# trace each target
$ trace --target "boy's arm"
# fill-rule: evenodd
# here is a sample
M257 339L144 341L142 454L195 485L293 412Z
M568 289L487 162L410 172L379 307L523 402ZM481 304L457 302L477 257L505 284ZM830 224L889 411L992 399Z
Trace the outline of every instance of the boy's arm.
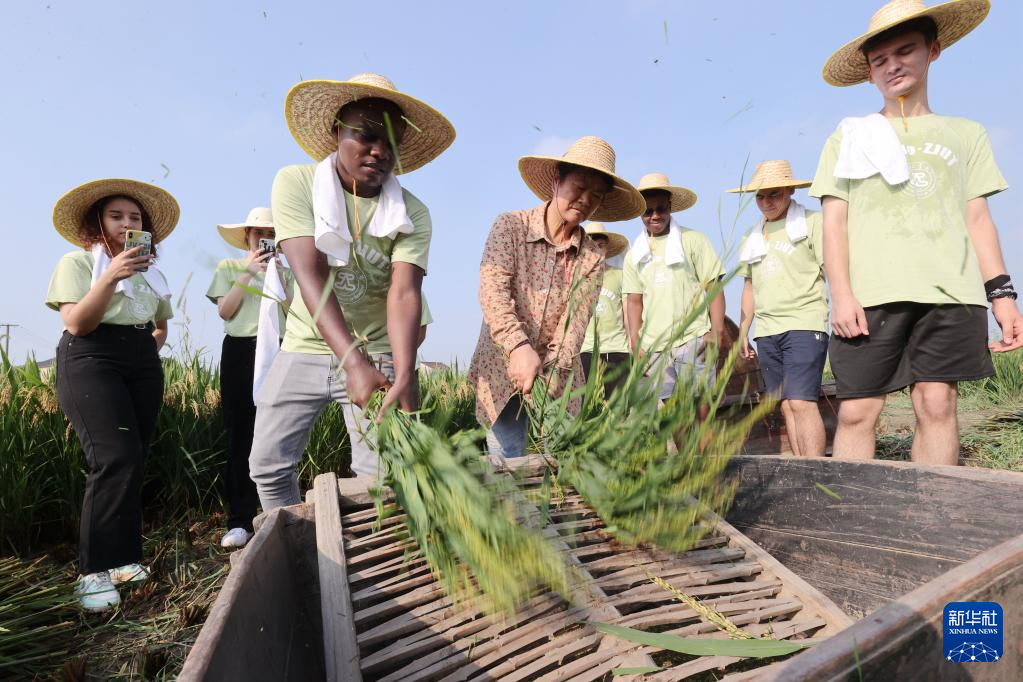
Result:
M836 336L850 338L869 334L864 309L856 299L852 291L849 270L848 222L848 204L845 200L829 195L822 198L824 247L824 266L832 297L832 327Z
M626 300L626 318L628 335L631 352L635 355L639 355L641 351L639 340L639 336L643 318L643 294L629 293Z
M755 309L755 302L752 281L748 276L744 280L741 302L741 312L739 338L741 345L742 357L749 359L753 357L748 338L750 328L753 320Z
M419 266L403 262L393 262L391 269L391 281L387 297L387 331L392 349L395 375L394 385L388 390L381 407L381 412L387 411L396 401L401 410L412 411L418 409L418 396L415 379L415 362L421 326L422 310L421 289L424 272Z
M706 341L721 346L724 339L724 322L726 310L726 306L724 293L719 282L714 282L710 288L710 292L717 288L717 292L710 301L708 306L711 325L711 330Z
M986 197L976 197L967 203L967 224L969 235L978 259L982 278L985 282L999 275L1007 274L996 227L990 214ZM997 298L992 301L992 313L1001 328L1003 338L989 346L993 352L1005 352L1023 347L1023 318L1014 299L1008 298Z

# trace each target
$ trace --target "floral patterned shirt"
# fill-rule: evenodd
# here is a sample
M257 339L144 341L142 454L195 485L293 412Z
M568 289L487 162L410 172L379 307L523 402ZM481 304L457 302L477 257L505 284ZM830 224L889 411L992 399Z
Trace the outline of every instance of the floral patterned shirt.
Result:
M604 270L604 252L579 228L563 245L557 246L548 238L545 220L547 204L528 210L505 213L497 217L486 242L480 268L480 301L484 320L469 371L469 379L476 389L478 419L482 425L492 425L509 400L517 391L508 374L509 354L519 346L527 342L536 350L546 370L555 373L553 385L558 389L571 373L573 390L582 386L584 381L579 352L595 304ZM569 405L571 412L579 409L579 399Z

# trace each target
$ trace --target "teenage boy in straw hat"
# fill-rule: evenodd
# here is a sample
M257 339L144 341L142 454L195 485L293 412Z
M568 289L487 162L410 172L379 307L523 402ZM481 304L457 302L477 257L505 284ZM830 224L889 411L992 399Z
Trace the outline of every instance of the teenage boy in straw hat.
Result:
M824 456L825 428L817 405L828 344L828 310L823 271L823 242L821 213L807 210L792 197L796 189L810 186L811 181L794 179L789 162L781 159L759 163L748 185L726 191L734 193L754 193L762 217L744 238L740 251L740 272L744 277L740 329L743 357L750 358L758 354L760 368L767 390L779 397L791 448L796 456ZM749 346L748 332L755 317L757 353Z
M928 102L928 71L941 52L977 26L990 10L987 0L957 0L928 8L918 0L895 0L874 14L868 31L836 51L824 67L824 77L830 84L842 86L871 81L884 99L880 114L844 120L825 145L810 195L823 198L825 262L832 298L832 338L830 356L841 401L834 453L837 458L873 458L875 447L875 426L887 393L909 386L918 423L911 454L914 461L955 465L958 461L957 383L993 375L987 343L986 307L990 305L1003 337L989 348L999 353L1023 346L1023 325L986 198L1008 188L996 165L985 129L975 121L932 114Z
M592 135L576 140L563 157L525 156L519 160L519 172L529 188L545 203L532 209L501 214L496 219L486 243L480 268L480 300L484 319L468 376L477 394L477 419L490 428L486 439L491 453L505 458L525 455L528 421L521 406L521 396L528 395L540 372L550 371L554 392L564 389L570 375L572 391L584 384L579 352L596 298L604 267L604 254L579 226L589 218L607 221L628 220L642 213L642 195L615 174L615 153L608 143ZM579 410L579 399L574 399L568 409Z
M668 399L681 375L698 376L705 371L705 354L709 343L717 343L724 329L725 301L722 290L710 297L711 289L725 273L722 264L708 238L700 232L680 226L671 215L689 208L697 202L696 194L688 188L672 185L665 174L651 172L642 178L638 187L645 201L645 211L642 215L644 230L638 235L625 259L622 290L627 296L628 333L632 351L639 356L650 354L649 364L656 368L661 353L669 353L661 379L661 399ZM706 299L706 307L699 313L693 313Z
M593 314L586 329L580 354L584 375L588 380L590 372L594 369L594 353L598 354L598 359L604 369L604 388L607 396L627 378L622 368L628 361L630 354L621 289L623 256L630 243L624 235L608 231L601 222L590 222L585 227L586 233L605 254L605 268Z
M378 458L364 438L366 423L361 412L375 391L385 390L384 409L394 405L409 411L419 407L414 367L421 320L421 283L426 272L432 227L429 212L421 201L399 185L396 176L420 168L443 152L454 141L455 131L446 118L430 106L402 92L383 76L365 73L345 81L302 81L289 92L284 113L296 141L319 163L288 166L279 171L272 186L272 207L278 241L300 287L288 314L285 338L256 399L257 415L249 468L264 510L300 502L296 471L316 418L329 401L340 402L351 439L352 469L358 476L378 475Z
M235 548L244 546L253 534L252 520L256 514L259 500L255 485L249 475L248 461L252 443L256 409L253 399L253 387L257 353L257 338L264 280L270 260L274 261L274 276L279 278L279 288L288 294L277 310L277 329L272 336L274 344L283 328L293 280L290 270L282 267L275 250L260 250L260 240L267 239L273 241L275 234L271 210L267 208L253 208L243 223L217 225L219 234L230 245L247 252L244 258L224 259L219 262L206 295L217 307L219 316L224 320L224 335L220 367L222 411L227 439L227 454L222 477L225 499L228 511L227 532L221 539L221 547Z

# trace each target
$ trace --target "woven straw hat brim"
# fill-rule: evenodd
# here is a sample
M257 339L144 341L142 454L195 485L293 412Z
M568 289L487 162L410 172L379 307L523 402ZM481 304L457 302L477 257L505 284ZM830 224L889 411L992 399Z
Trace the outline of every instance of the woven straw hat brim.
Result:
M869 73L867 61L860 49L865 41L897 25L920 17L929 16L935 20L938 28L937 38L943 50L959 40L978 26L986 17L990 10L990 0L951 0L951 1L929 7L924 10L899 16L893 21L861 35L845 44L828 59L823 70L823 78L831 85L842 87L867 82Z
M614 188L606 194L601 204L589 218L592 220L612 222L628 220L641 215L645 210L645 200L635 187L623 179L601 167L562 157L544 156L525 156L520 158L518 164L521 177L534 194L545 202L552 200L552 184L558 164L564 162L572 165L597 171L613 178Z
M453 143L456 135L453 125L439 112L422 101L396 90L367 84L344 81L310 80L300 82L291 89L286 98L285 115L289 129L300 146L318 162L337 149L336 136L331 132L336 114L341 107L351 102L368 98L379 98L391 101L401 108L404 115L411 123L406 125L405 134L399 148L400 169L396 163L394 174L408 173L421 167L436 158Z
M783 188L793 188L797 189L811 186L814 182L810 180L798 180L793 179L787 180L767 181L763 183L752 183L744 186L725 190L729 193L751 193L766 189Z
M167 237L175 228L180 216L180 207L172 195L162 188L146 183L129 179L110 178L92 181L74 188L61 197L54 206L52 219L57 232L68 241L77 246L83 245L80 235L80 230L86 214L97 201L109 196L122 195L129 197L140 203L152 221L153 244L158 243Z
M697 196L694 191L684 187L667 185L655 185L649 186L641 185L639 189L642 192L657 190L667 191L671 194L670 205L670 209L671 213L683 211L693 206L697 201Z
M218 224L217 227L220 236L229 244L243 250L248 250L248 245L245 236L245 228L250 227L269 228L273 229L275 226L272 221L257 220L247 222L234 224Z
M594 230L586 229L587 234L591 237L600 236L605 236L608 240L608 245L605 254L605 258L612 258L626 251L630 245L628 238L621 234L600 229Z

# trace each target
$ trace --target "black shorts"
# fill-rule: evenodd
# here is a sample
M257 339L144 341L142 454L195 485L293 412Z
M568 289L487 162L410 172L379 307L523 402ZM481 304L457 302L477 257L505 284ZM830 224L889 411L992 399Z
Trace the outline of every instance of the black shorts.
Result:
M987 309L981 306L957 304L938 305L909 302L896 302L865 308L869 335L849 339L832 335L829 351L831 367L836 379L838 399L881 396L918 382L955 382L976 380L992 376L994 370L987 344Z
M793 330L778 334L756 338L757 355L766 390L784 400L817 401L820 395L822 375L828 348L828 334L820 331Z

